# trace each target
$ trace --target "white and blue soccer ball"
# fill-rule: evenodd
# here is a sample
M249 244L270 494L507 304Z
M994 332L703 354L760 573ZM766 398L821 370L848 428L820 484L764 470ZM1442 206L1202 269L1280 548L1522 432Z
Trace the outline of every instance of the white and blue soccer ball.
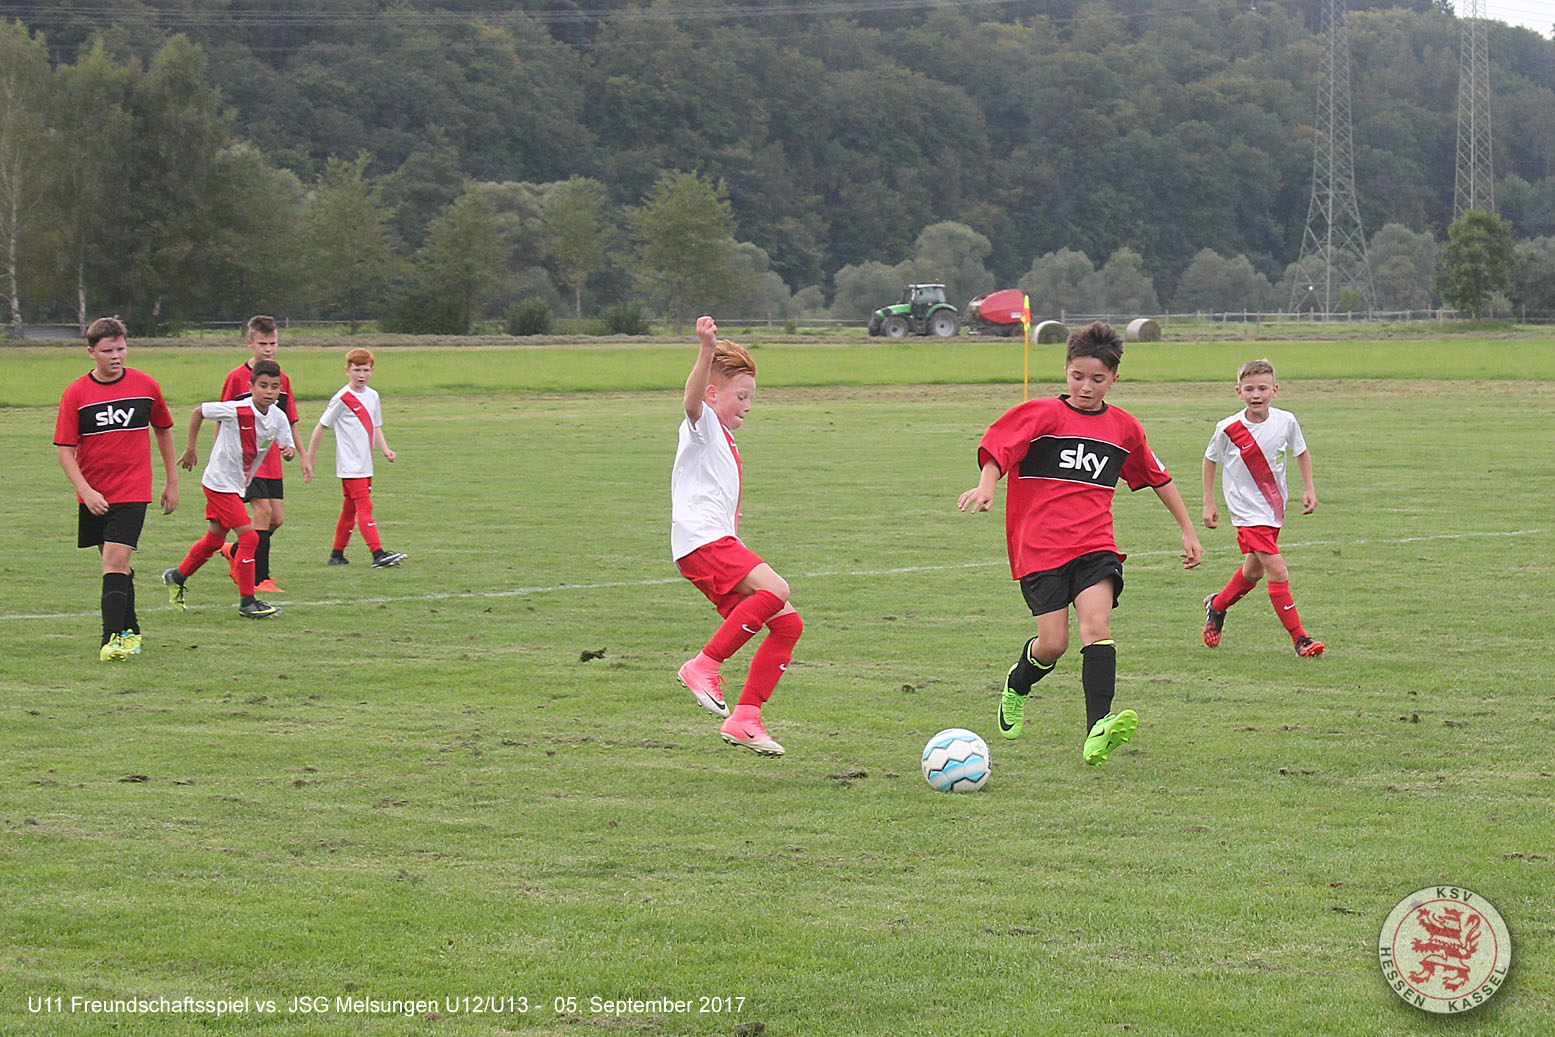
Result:
M978 734L966 729L952 728L941 731L932 737L925 746L922 755L922 770L927 783L937 791L970 792L979 790L988 782L991 769L991 761L987 744Z

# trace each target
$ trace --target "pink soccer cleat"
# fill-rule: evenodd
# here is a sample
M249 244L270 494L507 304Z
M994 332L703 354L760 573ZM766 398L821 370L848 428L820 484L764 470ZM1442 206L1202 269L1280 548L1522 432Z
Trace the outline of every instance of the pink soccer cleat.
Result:
M680 682L692 692L698 704L717 717L726 718L731 714L723 696L724 682L715 665L710 665L705 656L700 653L681 666L677 675Z
M760 755L776 757L784 755L784 747L771 738L764 727L758 715L751 717L731 717L721 726L720 733L723 740L729 744L748 748Z

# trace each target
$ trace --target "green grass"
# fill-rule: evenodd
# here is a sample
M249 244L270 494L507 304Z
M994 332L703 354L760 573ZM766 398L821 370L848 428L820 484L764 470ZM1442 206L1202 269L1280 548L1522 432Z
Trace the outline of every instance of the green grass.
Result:
M0 442L10 467L0 514L0 886L6 893L0 1031L191 1033L283 1026L288 1032L635 1033L906 1034L1545 1033L1555 986L1549 823L1555 681L1536 641L1550 626L1555 481L1539 429L1554 390L1548 344L1487 342L1465 357L1461 339L1393 355L1392 345L1133 348L1112 400L1138 414L1197 516L1199 456L1214 421L1235 409L1227 383L1243 355L1273 354L1315 455L1320 509L1291 519L1284 538L1302 616L1331 654L1297 660L1260 590L1232 611L1220 650L1199 645L1200 602L1237 564L1229 530L1207 531L1204 568L1180 570L1175 528L1151 494L1120 494L1116 509L1129 582L1116 618L1120 703L1140 711L1141 732L1103 768L1084 768L1077 651L1037 689L1019 742L993 738L994 779L970 797L932 794L916 770L921 744L948 725L994 734L996 687L1032 627L1005 566L1000 516L957 513L983 427L1020 396L1018 385L946 385L945 356L977 381L989 347L762 347L763 391L740 440L747 478L742 533L791 582L807 631L766 718L790 755L773 762L724 746L673 674L711 631L714 614L667 560L667 484L686 349L517 350L381 357L378 372L399 462L379 466L377 512L387 546L412 554L400 570L324 567L339 484L292 477L274 563L287 611L262 625L238 620L232 585L215 565L190 580L190 612L168 612L152 574L177 561L200 530L198 478L185 474L179 512L149 518L138 565L147 654L120 666L95 663L95 564L74 546L74 508L47 441L59 388L85 357L60 370L43 351L6 353L7 389L50 398L0 412ZM1430 882L1460 882L1490 897L1511 925L1517 956L1508 988L1469 1018L1439 1023L1399 1003L1384 987L1370 946L1396 900ZM241 1017L28 1015L27 997L245 997L279 1002ZM306 1015L287 1010L294 995L437 999L478 994L529 998L528 1014ZM185 403L219 382L232 354L132 353ZM588 999L744 997L735 1014L593 1011ZM297 351L283 354L308 400L336 382ZM568 362L593 392L513 393L561 378ZM819 385L834 367L883 383L938 372L916 384ZM409 394L411 369L468 386Z
M1555 339L1522 333L1480 337L1449 336L1367 340L1175 341L1129 345L1120 371L1128 382L1172 382L1208 379L1232 385L1241 362L1260 356L1271 358L1283 379L1467 379L1555 380ZM359 336L348 344L372 347L379 356L373 384L386 394L456 396L516 393L654 392L683 382L692 338L602 342L590 339L515 346L512 339L475 345L404 346L414 339ZM1023 376L1023 351L1019 341L962 338L946 345L922 339L892 342L842 337L815 340L753 333L739 340L754 348L762 388L807 386L1020 384ZM248 356L237 339L229 339L220 345L132 345L129 363L155 374L170 402L191 406L215 392L211 372L229 370ZM83 346L0 347L7 377L0 384L0 406L56 406L63 385L91 368ZM324 401L344 383L343 358L347 346L287 338L278 357L302 401ZM1062 346L1031 346L1029 378L1036 386L1061 376Z

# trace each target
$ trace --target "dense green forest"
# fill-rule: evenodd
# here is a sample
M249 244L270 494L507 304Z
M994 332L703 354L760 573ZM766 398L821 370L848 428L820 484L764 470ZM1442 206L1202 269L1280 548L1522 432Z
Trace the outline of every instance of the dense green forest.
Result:
M558 312L594 314L639 299L663 313L722 302L725 312L861 316L909 277L945 278L955 298L1019 283L1042 311L1275 308L1299 246L1311 192L1318 0L1031 0L1016 3L927 0L677 0L649 5L613 0L51 0L0 4L10 22L0 37L0 229L14 304L27 319L74 319L79 310L118 310L139 324L237 317L258 310L455 327L503 315L536 298ZM1383 309L1431 306L1434 259L1452 218L1460 26L1448 0L1352 0L1349 18L1356 186ZM1555 43L1529 30L1489 22L1497 204L1529 266L1514 292L1525 306L1555 307Z

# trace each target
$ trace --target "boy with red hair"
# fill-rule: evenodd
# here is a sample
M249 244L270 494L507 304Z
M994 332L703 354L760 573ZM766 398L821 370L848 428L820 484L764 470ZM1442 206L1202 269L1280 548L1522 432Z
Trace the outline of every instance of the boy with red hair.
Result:
M373 450L377 447L391 464L397 456L385 440L380 395L367 384L375 368L372 351L358 346L345 355L348 384L334 394L315 427L301 462L305 483L313 478L316 453L326 427L334 427L336 443L336 472L342 483L343 501L328 565L349 565L344 553L354 526L358 526L371 553L374 569L399 565L409 556L405 553L388 551L383 547L374 518L371 493L374 469Z
M683 391L683 417L671 480L672 511L671 552L681 573L711 601L724 621L700 652L680 667L678 677L704 709L725 720L719 732L724 741L769 756L782 756L785 749L770 736L762 723L761 710L787 666L804 625L789 599L789 584L737 537L743 474L734 435L752 406L757 366L746 349L718 336L714 318L702 315L696 323L700 349ZM720 666L765 626L769 632L754 653L744 686L732 713L725 700Z

